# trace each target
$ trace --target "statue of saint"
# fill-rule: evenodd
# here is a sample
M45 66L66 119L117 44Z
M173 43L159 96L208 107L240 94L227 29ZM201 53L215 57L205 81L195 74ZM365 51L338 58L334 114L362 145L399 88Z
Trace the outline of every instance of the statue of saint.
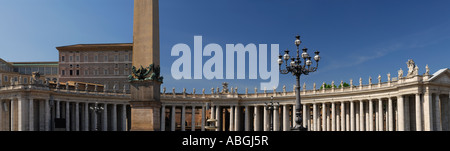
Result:
M428 68L428 63L426 66L426 71L425 75L429 75L430 71L429 66Z
M408 68L408 72L407 77L414 76L414 75L418 75L418 68L415 64L415 62L411 59L409 59L407 63L406 62Z
M391 81L391 77L390 73L387 74L388 79L389 83Z
M379 75L378 78L378 83L381 83L381 75Z
M398 70L398 77L399 79L403 77L403 71L400 67L400 70Z

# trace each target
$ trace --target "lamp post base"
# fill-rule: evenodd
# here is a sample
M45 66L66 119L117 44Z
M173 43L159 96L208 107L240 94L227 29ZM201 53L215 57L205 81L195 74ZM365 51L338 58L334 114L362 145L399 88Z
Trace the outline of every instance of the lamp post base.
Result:
M291 131L307 131L307 127L304 127L300 125L296 125L296 126L291 128Z

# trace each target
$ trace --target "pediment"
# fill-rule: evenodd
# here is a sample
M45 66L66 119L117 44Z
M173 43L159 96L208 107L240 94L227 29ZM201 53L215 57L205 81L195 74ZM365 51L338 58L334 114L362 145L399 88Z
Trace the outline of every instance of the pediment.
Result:
M450 85L450 70L448 69L444 69L442 70L441 68L441 70L437 72L434 74L433 75L429 80L430 82L443 83L449 83Z

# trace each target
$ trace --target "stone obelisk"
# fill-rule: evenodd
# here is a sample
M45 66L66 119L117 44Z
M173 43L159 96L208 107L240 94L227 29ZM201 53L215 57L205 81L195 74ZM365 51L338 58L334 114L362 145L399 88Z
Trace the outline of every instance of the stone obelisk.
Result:
M158 80L159 76L159 64L160 66L159 53L160 49L159 42L159 8L158 0L134 0L134 9L133 54L132 58L133 72L129 79L131 87L131 99L130 103L131 107L131 131L160 131L160 110L161 106L160 97L160 87L162 80ZM149 70L149 72L144 72Z

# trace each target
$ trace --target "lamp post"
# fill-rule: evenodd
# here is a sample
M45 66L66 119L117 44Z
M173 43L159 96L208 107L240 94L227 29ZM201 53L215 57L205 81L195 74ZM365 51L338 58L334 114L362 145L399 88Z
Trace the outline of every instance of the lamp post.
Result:
M91 110L95 113L96 121L97 119L96 124L95 131L99 131L99 123L97 118L99 113L101 113L104 109L104 107L100 106L99 108L98 103L97 101L95 104L95 106L91 106L90 109Z
M302 48L303 52L300 54L299 50L299 46L301 43L300 37L298 34L296 37L295 44L297 47L297 53L296 57L292 57L292 59L289 55L289 50L285 50L285 54L283 56L279 55L278 63L280 68L280 72L281 74L285 74L292 73L292 75L296 77L296 84L295 89L296 93L296 103L295 108L296 118L295 122L296 124L297 125L291 128L292 131L306 131L307 129L308 128L302 126L302 118L300 114L302 110L301 100L300 93L300 77L302 74L307 75L311 72L313 72L317 71L318 65L319 59L320 61L319 51L315 52L314 60L316 61L316 67L311 67L312 63L311 58L307 52L308 48ZM281 65L285 62L286 62L285 67L285 69L281 69ZM302 63L301 58L303 58L303 64L300 63ZM291 59L291 62L289 63L289 59Z
M274 127L273 126L274 122L274 118L273 113L274 115L274 110L277 111L279 107L279 102L275 102L278 104L276 105L274 105L273 98L273 96L271 96L271 100L270 104L266 103L265 104L265 109L269 112L270 122L270 126L269 130L272 131L274 131Z
M218 127L216 125L217 120L215 119L213 118L215 117L209 117L211 118L207 120L206 123L205 129L212 131L218 130L217 129ZM209 110L210 108L210 103L206 103L206 110Z

